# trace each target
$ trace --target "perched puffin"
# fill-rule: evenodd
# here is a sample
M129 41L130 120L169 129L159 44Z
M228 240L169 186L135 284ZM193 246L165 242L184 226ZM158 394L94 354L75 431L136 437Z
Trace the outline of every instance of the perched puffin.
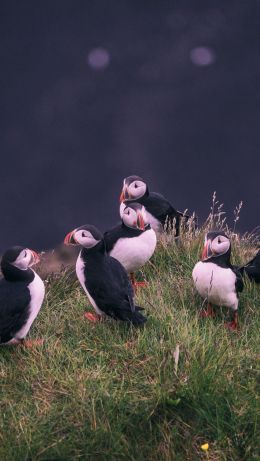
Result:
M135 305L133 297L133 289L130 281L124 268L119 261L108 255L106 251L104 239L102 233L92 225L87 224L75 229L65 237L64 244L81 245L82 247L77 260L76 267L77 276L81 284L97 314L96 316L91 313L84 314L90 321L95 322L104 314L116 319L132 323L134 325L142 325L147 320L141 313L142 308Z
M38 254L31 250L20 246L14 246L5 252L1 261L1 268L3 276L0 282L0 310L1 314L0 321L0 344L15 344L22 343L26 346L42 343L42 340L28 341L24 341L25 338L42 305L45 293L45 288L42 280L30 267L40 261Z
M188 217L174 208L167 199L164 198L161 194L153 192L149 192L148 187L144 180L138 176L133 175L124 179L123 186L120 197L120 215L122 218L123 211L126 205L130 204L132 202L137 202L145 206L148 221L153 229L158 233L162 232L164 228L169 229L173 228L173 222L175 219L175 234L178 238L180 231L180 218L183 217L187 219Z
M249 278L250 280L255 282L256 283L260 283L260 250L258 250L258 252L255 257L251 260L244 266L243 266L239 269L242 275L246 274Z
M192 273L194 284L199 294L208 301L208 310L202 312L201 316L205 317L214 316L214 312L211 305L212 304L219 306L226 306L234 311L233 317L233 321L227 324L228 328L236 331L238 322L238 292L243 291L243 284L242 277L238 269L230 263L231 248L231 244L229 239L223 232L216 232L210 232L206 235L204 248L202 254L202 260L195 265Z
M140 269L152 256L155 250L157 240L155 231L151 227L146 220L146 214L144 206L138 203L133 202L125 207L122 214L122 223L103 234L107 252L121 263L125 269L130 275L131 280L134 287L140 286L144 286L145 282L135 282L134 272Z

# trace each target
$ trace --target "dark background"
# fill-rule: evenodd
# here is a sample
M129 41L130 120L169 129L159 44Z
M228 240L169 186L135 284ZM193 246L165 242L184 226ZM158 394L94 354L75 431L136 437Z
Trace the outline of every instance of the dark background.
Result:
M12 244L23 244L37 248L49 248L60 242L69 230L86 222L96 224L104 231L118 219L118 201L123 177L136 173L147 180L151 189L163 193L177 209L196 210L201 222L208 214L214 189L228 213L230 223L233 219L233 210L240 200L244 202L238 229L251 230L259 224L259 172L257 163L260 143L259 102L259 2L239 0L195 1L93 0L11 1L1 1L0 16L1 97L0 102L1 135L0 140L1 228L0 251Z

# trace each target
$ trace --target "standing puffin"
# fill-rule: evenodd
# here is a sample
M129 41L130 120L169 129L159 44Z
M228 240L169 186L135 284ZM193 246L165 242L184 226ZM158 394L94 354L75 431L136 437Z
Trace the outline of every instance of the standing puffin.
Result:
M125 270L119 261L108 255L106 251L104 239L102 233L92 225L87 224L80 227L67 234L64 241L65 244L80 245L82 246L76 265L76 271L78 279L87 295L90 302L98 315L94 315L91 313L85 313L86 318L93 322L97 321L104 313L113 318L128 322L134 325L141 325L147 320L139 311L143 309L134 304L133 291L130 281Z
M130 275L131 280L134 287L140 286L144 286L145 282L135 282L134 272L140 269L152 256L155 250L157 240L155 231L151 227L146 220L146 214L144 206L138 203L131 203L124 208L122 215L122 223L108 231L104 235L104 239L107 251L110 255L119 261Z
M38 254L31 250L20 246L14 246L5 252L1 261L1 267L3 278L0 282L0 344L15 344L22 343L26 346L42 343L42 340L28 341L24 341L25 338L42 305L45 293L45 288L43 282L36 272L30 267L40 261Z
M137 202L145 206L147 216L147 220L151 226L157 233L161 233L166 226L166 230L173 228L173 223L175 219L175 236L178 237L180 232L180 218L184 216L187 220L188 216L185 216L173 207L168 200L164 198L161 194L154 192L149 192L148 187L144 180L138 176L133 175L124 179L123 186L120 197L120 212L121 218L125 206L133 202Z
M243 283L241 275L238 269L230 263L231 245L229 238L223 232L209 232L205 238L205 242L201 261L196 264L192 273L194 284L199 294L208 301L208 310L202 312L200 316L207 317L214 317L214 312L212 308L211 303L218 306L226 306L234 311L233 321L227 324L227 327L232 330L237 330L238 316L237 312L238 308L238 292L243 291Z

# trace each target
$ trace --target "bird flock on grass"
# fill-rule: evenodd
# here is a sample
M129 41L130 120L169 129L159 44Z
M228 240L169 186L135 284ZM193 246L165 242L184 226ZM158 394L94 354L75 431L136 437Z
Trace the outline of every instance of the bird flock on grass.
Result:
M145 286L145 282L137 282L134 274L150 260L156 248L157 241L163 232L174 229L177 240L180 234L181 220L188 221L188 216L178 211L160 193L150 192L144 180L137 176L130 176L124 179L120 199L120 211L121 223L103 234L95 226L88 224L76 228L67 234L64 240L65 245L78 245L80 249L75 268L77 277L95 312L85 312L85 318L94 323L106 316L138 326L143 325L147 320L142 307L135 304L134 295L138 286ZM33 265L39 262L39 255L32 250L17 245L5 251L1 261L2 278L0 282L0 344L22 344L29 347L42 341L40 340L25 340L30 328L40 310L45 296L45 286L38 274L32 269ZM195 287L200 296L208 302L207 309L199 313L203 317L211 317L215 315L213 306L225 306L231 309L233 320L226 325L231 330L238 330L238 314L239 294L243 289L243 277L245 273L252 282L260 283L260 252L244 266L239 268L231 264L231 243L229 237L221 231L211 231L206 234L201 260L195 265L192 274Z

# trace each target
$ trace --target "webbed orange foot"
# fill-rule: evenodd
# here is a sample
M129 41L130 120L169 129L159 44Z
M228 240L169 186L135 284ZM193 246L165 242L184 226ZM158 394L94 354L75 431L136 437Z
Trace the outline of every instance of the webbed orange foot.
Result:
M84 314L84 318L85 318L89 321L93 323L96 323L100 321L101 320L101 316L98 315L91 312L85 312Z

